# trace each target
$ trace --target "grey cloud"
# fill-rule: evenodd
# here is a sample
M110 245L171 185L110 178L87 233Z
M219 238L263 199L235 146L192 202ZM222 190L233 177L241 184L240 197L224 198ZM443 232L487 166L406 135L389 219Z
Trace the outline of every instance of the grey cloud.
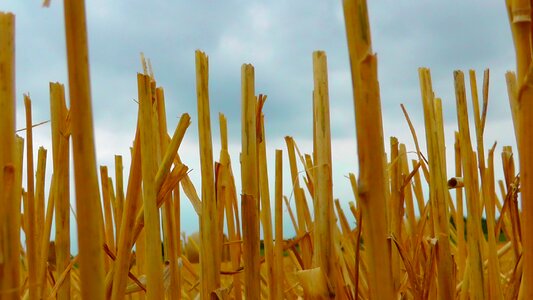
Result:
M417 67L422 66L431 68L434 88L436 95L443 98L445 122L456 122L455 97L453 87L453 70L460 69L466 72L471 68L477 71L478 89L482 82L482 71L487 67L491 69L490 105L489 118L509 118L509 114L490 114L490 111L509 111L504 77L504 72L514 68L513 46L504 3L493 1L442 2L385 1L381 2L370 2L371 19L373 32L374 48L380 59L379 70L383 104L394 109L384 109L384 117L397 120L401 113L397 108L400 102L411 103L411 115L422 116L418 86Z
M248 61L256 66L256 91L270 96L265 109L269 134L276 138L286 135L310 135L312 78L312 51L318 49L327 50L330 76L331 107L342 124L333 122L334 136L352 135L353 119L352 95L341 2L301 1L263 3L254 1L204 2L135 1L121 2L96 1L87 7L92 84L96 122L111 123L124 131L136 119L136 108L132 101L136 96L135 72L140 71L139 52L143 51L151 59L159 84L165 87L169 120L186 111L196 118L194 49L203 49L210 57L210 81L213 117L220 111L227 114L231 132L240 132L240 65ZM379 58L379 69L384 117L393 120L404 120L398 107L401 102L412 103L412 114L420 115L417 66L431 66L435 91L445 102L446 121L455 120L452 70L473 68L477 70L479 84L484 67L492 67L491 106L494 110L508 109L503 72L514 67L511 36L503 3L473 1L462 3L371 1L369 5L375 51ZM57 2L49 9L26 3L10 4L17 14L18 84L20 92L29 90L37 103L38 118L47 111L47 81L66 81L65 45L61 3ZM494 114L493 118L506 118L501 114Z

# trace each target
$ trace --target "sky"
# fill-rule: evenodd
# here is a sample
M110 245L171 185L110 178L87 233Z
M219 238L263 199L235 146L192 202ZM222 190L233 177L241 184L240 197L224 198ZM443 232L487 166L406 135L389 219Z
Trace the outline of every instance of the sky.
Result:
M173 131L182 113L188 112L193 119L179 152L184 162L191 170L191 178L200 192L194 50L201 49L209 56L209 86L215 160L220 150L218 112L224 113L228 118L230 149L235 174L240 174L238 159L240 148L240 67L245 62L255 66L256 92L269 95L264 110L265 116L270 179L273 179L274 149L284 149L284 194L291 197L291 188L284 136L293 136L302 152L312 152L312 51L325 50L328 58L333 167L334 197L339 198L345 209L354 198L347 176L349 172L358 173L352 90L342 8L342 1L142 1L138 0L118 1L89 0L87 10L92 95L97 157L99 165L107 165L112 171L115 154L123 155L127 175L129 164L129 150L134 134L137 111L136 73L141 72L140 51L150 58L158 85L164 87L169 131ZM505 144L516 148L504 76L506 71L515 69L513 44L504 1L401 1L369 1L373 50L377 53L386 151L389 136L395 136L413 152L414 144L400 107L401 102L405 105L415 126L422 149L426 152L423 116L417 68L430 67L435 94L443 101L448 162L453 160L453 134L457 127L452 71L475 69L480 87L484 68L490 68L489 106L485 134L485 149L498 140L497 154ZM0 10L16 13L16 50L17 128L24 128L23 92L32 97L34 122L50 120L49 82L67 83L66 52L62 1L52 1L50 8L42 8L39 1L1 0ZM50 125L43 125L34 129L34 147L42 145L49 150L48 176L51 172ZM190 233L198 229L198 223L191 205L183 197L182 216L182 230ZM289 219L285 213L285 236L294 235ZM498 168L496 176L503 178ZM236 189L240 191L239 178ZM497 155L496 167L500 165Z

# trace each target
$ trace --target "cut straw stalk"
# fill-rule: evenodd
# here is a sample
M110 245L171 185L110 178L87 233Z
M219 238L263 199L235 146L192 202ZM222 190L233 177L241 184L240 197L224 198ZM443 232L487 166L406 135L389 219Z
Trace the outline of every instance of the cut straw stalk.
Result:
M13 191L14 195L13 199L14 201L13 205L17 208L17 213L13 216L7 218L16 218L12 224L16 226L18 235L20 233L20 229L24 229L23 217L24 217L21 213L22 197L25 192L22 188L23 176L24 147L24 139L16 134L15 139L15 145L14 170L14 174ZM22 268L19 268L19 275L24 274ZM20 247L20 235L17 244ZM18 293L22 293L21 287L19 287ZM20 260L20 256L14 256ZM19 250L20 252L20 248L16 248ZM18 282L22 283L21 281Z
M155 183L155 179L157 170L155 149L156 147L153 135L152 104L151 83L151 79L148 75L138 74L137 77L138 84L140 131L141 156L143 191L144 220L146 236L146 273L147 291L146 296L148 300L163 299L163 273L161 251L161 242L159 220L159 214L157 204L157 193Z
M413 236L416 230L416 226L417 222L414 210L413 196L412 192L411 183L412 177L409 177L410 174L408 162L407 152L405 144L400 144L400 167L402 175L402 183L401 192L404 196L405 208L408 223L407 230L408 235Z
M516 143L518 146L518 139L520 135L519 126L520 128L519 115L518 92L517 81L515 73L510 71L505 74L508 95L511 112L513 122L513 126L515 135Z
M124 191L123 167L122 157L121 155L115 155L115 174L116 196L116 200L117 208L116 217L115 224L116 222L117 244L118 244L119 237L118 235L120 231L120 226L122 221L122 217L124 212L124 198L125 200Z
M509 146L504 146L501 154L503 169L507 190L506 196L504 197L505 201L502 210L503 216L507 211L511 224L511 234L507 236L513 241L514 259L516 263L522 254L521 223L518 211L518 202L517 204L519 181L520 177L516 177L512 148Z
M41 245L45 222L45 184L46 162L46 151L43 147L39 147L38 151L38 155L36 171L35 190L35 218L36 222L35 231L37 243L37 257L40 258L42 250ZM35 267L38 268L39 264ZM37 297L40 297L39 293Z
M174 210L171 192L167 197L165 197L163 209L164 219L164 224L166 233L165 237L166 245L165 251L169 263L170 275L170 283L168 287L168 295L170 299L179 299L181 294L181 287L179 275L177 249L177 244L179 241L179 235L176 230ZM157 110L159 125L160 151L160 156L163 157L164 153L169 147L170 141L167 130L167 125L165 103L164 92L163 88L157 88L156 92Z
M221 235L218 228L217 201L215 195L214 170L209 102L208 81L208 58L203 52L196 50L196 83L198 110L198 123L201 170L202 176L202 211L200 221L200 236L201 240L200 251L201 273L200 271L201 293L201 297L207 299L220 285L220 273L221 251Z
M522 210L522 230L523 234L522 237L524 252L524 265L523 282L522 286L524 290L523 293L524 299L533 299L533 236L530 234L533 229L533 134L530 132L533 127L533 76L530 71L524 83L519 89L519 96L518 100L520 109L519 116L519 124L520 132L518 145L520 157L520 179Z
M33 141L32 122L32 109L30 95L24 95L24 100L26 116L26 136L27 146L26 150L27 158L27 174L27 201L24 205L24 213L28 221L26 224L26 240L28 263L28 294L30 299L37 298L38 294L37 277L37 270L38 246L39 242L36 230L37 221L35 209L36 208L34 188L35 185L34 180Z
M480 109L479 104L479 98L477 85L476 74L474 70L469 70L469 76L470 82L472 103L474 116L474 122L476 135L476 139L478 162L478 166L480 174L484 174L485 168L485 154L484 150L482 121ZM481 176L482 183L484 183L485 176Z
M15 150L16 152L15 135L15 19L14 14L0 12L0 68L2 77L0 81L0 139L2 143L0 151L0 235L2 259L0 261L0 289L6 299L18 299L20 290L19 276L20 272L19 252L20 236L18 223L20 222L20 207L16 206L18 195L15 194L14 178Z
M115 249L115 243L112 213L109 182L108 170L107 166L100 166L100 174L102 190L102 196L104 211L104 235L106 243L110 249Z
M457 275L457 280L463 279L464 272L466 263L466 256L467 256L465 239L464 235L465 229L464 219L463 204L463 187L456 187L455 191L456 193L456 204L457 208L456 212L457 236L457 247L456 262L458 270ZM460 137L459 132L456 131L454 135L455 139L454 145L455 155L455 174L456 178L461 178L461 184L464 186L462 179L461 153L460 142Z
M457 112L460 138L460 151L463 170L468 212L467 225L468 231L468 259L470 274L469 282L471 299L485 299L484 286L484 281L482 261L482 250L481 239L483 238L480 221L481 219L479 201L479 190L477 182L477 174L475 166L475 157L472 149L468 121L464 75L461 71L455 71L454 73L457 108Z
M182 245L180 236L181 230L181 219L180 215L181 211L181 203L180 188L178 183L175 188L173 194L174 198L173 200L173 204L175 228L175 232L177 233L176 239L176 253L178 261L178 268L177 279L178 285L175 287L178 291L178 298L176 299L181 299L182 291L183 287L182 280L184 278L182 274L182 266L183 262L182 255Z
M97 176L90 83L88 46L85 11L85 1L78 1L64 0L64 9L67 53L70 101L71 106L74 171L78 228L78 242L80 270L81 292L83 299L104 299L104 284L105 276L104 271L103 240L101 228L102 218Z
M259 194L258 171L258 164L256 138L256 103L254 83L254 69L252 65L244 64L241 69L242 125L241 175L242 185L241 205L242 213L243 247L244 276L245 296L246 299L260 299L260 242Z
M284 276L283 267L283 195L283 189L282 184L283 180L282 173L282 150L277 149L275 156L275 237L274 260L274 272L277 282L274 286L274 290L273 299L283 299L283 285L282 285Z
M46 210L46 214L44 219L42 239L40 241L40 256L38 274L39 297L43 297L45 295L45 291L47 287L47 283L46 276L48 267L47 262L48 257L50 248L49 244L50 236L55 204L55 193L52 192L55 188L55 183L57 175L52 174L51 187L49 194ZM43 154L44 160L46 163L46 151L43 147Z
M533 88L531 72L530 73L532 52L531 43L531 28L532 24L531 13L531 5L530 1L515 1L507 0L506 4L515 47L517 75L515 80L511 72L506 74L515 130L520 157L520 162L523 226L525 231L530 231L533 226L533 186L532 182L533 170L532 154L533 144L533 137L529 131L533 126ZM523 253L524 267L521 294L525 299L533 298L533 251L527 250ZM533 247L533 237L529 234L525 234L523 239L524 249L530 249Z
M114 239L113 244L115 248L112 249L108 249L114 254L116 254L116 250L116 246L118 239L116 233L118 233L119 227L117 223L117 210L116 195L115 195L113 179L111 177L107 177L107 187L111 205L112 213L112 226L114 229Z
M501 300L503 297L500 280L500 268L497 253L497 243L495 235L499 236L499 232L495 233L495 196L496 198L494 182L494 166L493 159L496 142L489 151L488 162L488 166L485 171L483 183L483 190L485 201L485 205L487 217L488 247L488 293L489 299Z
M55 246L56 252L56 268L59 274L66 270L70 263L70 208L69 147L70 130L67 120L68 110L67 110L63 85L58 83L50 83L50 96L53 145L52 143L54 175L56 174L56 183L53 190L55 195L55 220L56 234ZM70 273L66 273L65 279L57 292L57 299L70 299Z
M334 278L336 255L334 248L334 234L332 176L331 139L330 126L329 99L326 52L316 50L313 54L314 88L314 111L315 121L314 150L316 159L315 182L315 205L314 210L315 214L314 231L314 249L313 258L315 266L320 268L323 273L326 280L326 294L320 295L326 298L334 298L336 291Z
M514 123L517 136L520 159L520 174L522 201L523 232L529 232L533 226L533 165L532 161L533 137L529 131L533 125L533 77L531 73L531 29L532 21L531 17L532 9L530 1L506 1L516 54L517 75L515 80L511 73L506 74ZM526 299L533 298L533 250L533 239L530 234L523 234L523 245L525 250L523 255L524 267L520 295Z
M2 246L3 258L4 260L2 265L3 269L1 274L2 276L2 291L4 299L15 299L19 298L20 289L18 277L9 278L14 274L18 276L20 271L19 268L18 259L14 259L17 263L16 267L11 266L5 259L7 257L14 256L12 252L16 252L8 248L11 245L16 245L18 246L19 242L13 243L8 242L14 240L8 232L3 235L7 236ZM15 179L16 175L15 168L12 164L8 164L3 169L3 190L2 199L3 203L14 202L13 196L15 192L16 181ZM3 220L7 223L9 220L9 226L20 228L14 225L21 225L16 223L15 218L4 216ZM10 208L7 204L6 207Z
M227 122L226 118L223 114L219 114L221 145L220 158L218 170L217 189L222 189L222 198L224 199L224 203L219 203L219 205L224 205L225 213L227 222L228 236L230 244L229 247L231 263L234 271L240 268L241 252L241 247L240 243L235 243L241 239L239 231L237 206L232 205L237 202L237 196L234 177L231 168L231 161L228 149L228 137ZM236 299L242 299L242 290L240 282L241 275L237 272L233 276L233 294Z
M372 52L370 30L366 1L348 0L343 3L351 69L355 112L359 167L359 185L358 193L360 198L362 218L365 227L364 236L368 267L370 297L377 299L395 299L394 286L391 271L390 244L387 239L387 227L388 221L384 209L386 205L386 189L383 133L381 106L377 73L377 58Z
M264 125L264 114L259 110L256 115L260 118L258 131L261 135L257 137L259 168L260 197L261 207L260 215L263 228L264 253L267 272L266 281L268 289L267 299L274 299L276 280L274 276L274 249L272 229L272 222L270 202L270 197L268 179L266 144L266 139ZM265 100L266 96L259 95L260 102Z
M390 162L388 170L390 183L390 195L388 203L390 210L389 231L393 237L399 240L402 240L401 234L402 219L403 219L401 202L400 179L401 181L400 172L399 149L398 139L395 137L390 137ZM394 282L394 289L398 290L400 284L400 267L401 259L398 251L395 246L391 248L391 269Z
M454 266L451 254L449 235L449 216L446 205L447 189L447 184L445 160L444 155L444 139L442 135L442 122L438 122L440 111L436 111L435 106L438 103L434 97L429 69L423 68L419 68L419 75L421 90L421 96L424 109L424 115L426 130L426 134L430 172L430 193L431 217L434 221L434 228L435 236L438 241L437 245L438 249L437 269L438 273L438 293L440 299L452 299L455 294L453 271Z
M146 234L144 230L139 234L138 240L136 241L135 248L135 265L137 270L136 274L146 274ZM140 294L139 294L137 299L143 300L147 297L145 297L146 293L142 293ZM142 202L142 194L139 198L141 199L141 204Z
M531 61L532 50L530 41L531 37L531 27L532 23L531 16L531 3L527 0L506 0L506 5L515 47L516 62L518 81L520 87L528 74Z

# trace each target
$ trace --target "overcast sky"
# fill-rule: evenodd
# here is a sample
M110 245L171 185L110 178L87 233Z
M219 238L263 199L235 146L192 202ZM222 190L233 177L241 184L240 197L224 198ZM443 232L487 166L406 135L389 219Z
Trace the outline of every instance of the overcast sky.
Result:
M137 98L136 73L141 71L139 54L142 50L151 61L158 84L165 88L169 128L172 132L181 114L187 112L192 116L192 122L180 151L183 160L192 170L192 179L200 191L197 133L194 51L199 48L209 55L211 108L215 160L219 152L218 113L223 112L228 118L231 152L235 174L240 174L238 155L240 148L240 70L242 62L255 65L256 92L268 95L265 112L270 174L273 179L274 148L286 149L283 139L285 135L292 135L303 152L312 152L312 51L326 50L328 57L333 152L334 194L344 205L353 199L349 182L345 177L350 172L357 172L357 165L352 91L341 1L114 1L96 0L88 2L87 13L93 106L98 162L113 168L113 155L124 155L126 175L129 167L129 148L134 134L137 107L133 99ZM417 129L422 149L426 150L417 68L422 66L431 68L435 93L443 99L448 155L453 151L453 131L457 129L452 71L473 69L477 71L480 86L484 68L491 69L490 101L485 138L487 148L497 139L499 152L503 145L515 145L504 76L505 72L515 68L513 47L504 1L369 1L373 49L378 54L385 137L396 136L412 151L414 146L400 108L400 102L405 104ZM33 102L34 122L50 119L48 83L52 81L67 83L67 72L62 1L53 1L50 8L42 8L39 1L2 0L0 10L16 13L17 128L24 127L23 93L30 93ZM50 150L48 156L51 165L50 125L43 125L34 130L34 147L42 145ZM192 209L184 197L182 213L182 228L189 233L199 228ZM289 219L285 218L287 235L292 235ZM291 195L290 185L287 179L283 193ZM284 177L289 177L287 168Z

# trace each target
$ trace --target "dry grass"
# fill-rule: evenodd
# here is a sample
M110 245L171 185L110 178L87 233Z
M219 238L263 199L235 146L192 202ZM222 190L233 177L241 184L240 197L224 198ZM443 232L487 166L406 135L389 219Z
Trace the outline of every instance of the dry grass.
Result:
M338 199L333 199L332 164L327 59L325 52L313 52L313 148L310 153L301 153L293 137L285 137L288 161L283 162L283 150L275 150L275 177L268 179L265 123L268 117L263 114L266 96L256 96L253 65L242 65L242 144L240 177L234 176L228 148L227 119L221 114L219 119L221 147L218 159L214 158L211 133L208 56L196 51L196 75L198 103L199 149L202 177L200 194L187 173L187 157L180 158L178 150L192 118L184 114L171 137L168 132L163 88L157 86L149 62L142 57L143 73L138 75L139 113L128 176L123 175L122 157L116 156L114 167L100 166L101 182L97 181L84 5L83 1L65 1L65 11L70 108L62 84L50 83L53 174L46 174L47 150L33 147L31 100L25 95L26 121L25 139L27 155L24 159L24 140L15 133L15 96L14 15L0 13L0 201L0 299L181 299L327 299L533 299L533 237L528 234L533 226L533 76L531 70L531 9L529 1L506 1L517 55L517 72L505 74L518 148L519 169L511 146L504 146L501 154L504 179L495 181L495 144L486 152L484 139L489 93L489 70L485 70L479 96L476 73L470 69L468 85L463 72L454 71L454 81L458 127L454 140L455 160L446 161L442 102L433 92L430 69L419 68L421 99L425 122L426 150L422 149L406 108L401 106L416 147L416 158L409 161L405 144L392 136L387 149L383 133L380 92L377 76L377 56L373 53L367 7L365 0L345 0L344 9L354 95L359 166L359 175L349 174L354 194L349 211L343 210ZM190 262L180 239L180 206L186 199L192 203L201 225L198 239L188 239L187 252L196 249L201 262ZM72 257L70 250L70 190L75 190L79 255ZM294 226L296 238L283 237L283 228ZM293 183L292 191L282 191L283 177ZM57 234L53 244L49 242L53 217ZM295 211L288 204L288 193L294 193ZM292 224L283 224L283 212L290 214ZM454 165L455 174L446 174L446 165ZM347 213L356 219L356 227L349 225ZM20 243L21 229L26 234L25 248ZM473 107L473 120L469 120L468 99ZM290 175L281 171L285 162L290 168ZM44 181L51 181L50 191L46 194ZM242 191L236 191L236 180L242 181ZM483 210L486 216L486 231L482 227ZM73 167L68 164L71 151L74 159ZM75 180L74 187L68 186L71 175ZM28 178L23 190L22 174ZM470 132L469 122L474 124L475 132ZM33 156L36 151L38 159L34 166ZM269 194L274 182L275 194ZM108 173L114 172L115 183Z

